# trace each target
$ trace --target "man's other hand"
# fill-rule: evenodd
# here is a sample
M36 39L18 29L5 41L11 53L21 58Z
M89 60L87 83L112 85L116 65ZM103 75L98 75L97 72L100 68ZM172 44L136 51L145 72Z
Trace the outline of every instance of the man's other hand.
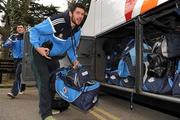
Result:
M80 64L78 60L75 60L73 63L73 69L75 69L79 66L77 65Z

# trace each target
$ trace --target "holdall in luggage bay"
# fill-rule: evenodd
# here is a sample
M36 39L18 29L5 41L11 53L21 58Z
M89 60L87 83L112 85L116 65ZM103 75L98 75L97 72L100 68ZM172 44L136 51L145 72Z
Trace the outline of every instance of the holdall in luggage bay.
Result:
M136 56L135 45L135 41L133 38L127 45L123 52L121 56L121 59L119 60L118 69L113 71L112 70L110 74L109 74L110 76L107 81L108 84L118 85L119 86L129 88L133 88L135 84L135 62ZM144 54L143 55L143 61L147 61L147 55L150 53L148 52L150 47L147 45L149 44L143 43Z
M108 80L107 81L108 84L114 85L118 85L119 87L120 83L120 78L117 72L118 71L112 71L109 76Z
M149 64L147 72L147 77L143 84L143 90L147 92L150 92L160 94L170 94L172 93L173 77L174 62L169 60L161 55L159 54L149 54L148 60L149 62Z
M171 94L173 81L170 77L166 76L162 77L164 78L150 77L148 77L144 83L143 86L143 90L147 92L155 93L160 94Z
M172 92L173 96L180 97L180 61L179 59L177 69L175 74L174 81L172 88Z
M81 78L81 82L78 82L80 83L76 85L80 85L82 81L83 77L80 71L83 71L82 73L84 73L84 71L85 70L79 70L82 69L76 70L75 71L77 72L72 72L73 70L68 67L66 68L62 68L57 70L56 74L55 87L56 91L62 99L63 99L71 103L81 109L86 111L93 107L98 101L98 92L100 85L100 83L94 80L88 80L86 79L91 77L87 77L88 73L84 74L85 75L85 81L86 81L84 85L75 87L76 84L73 85L75 86L72 86L72 82L74 82L74 81L70 81L72 80L76 79L76 83L78 80L77 78ZM70 75L74 78L67 80L68 73L73 73L77 75ZM82 68L83 69L83 66ZM80 76L82 77L79 77Z
M179 43L180 39L180 32L178 31L175 31L168 33L164 35L163 40L161 46L162 55L168 58L176 57L180 57L180 41Z
M148 57L149 64L147 72L147 77L144 82L143 84L143 88L142 89L147 92L155 93L160 94L171 94L172 92L173 80L174 72L174 61L171 61L164 57L156 54L152 55L150 54L151 57Z
M136 40L132 39L131 38L130 43L129 41L126 47L122 53L121 58L119 61L118 67L117 70L111 71L110 76L108 82L108 84L116 85L124 87L132 87L135 85L129 86L129 82L132 82L128 80L126 83L127 84L122 84L121 80L122 81L126 80L125 79L127 80L127 78L132 72L132 75L134 71L133 69L134 67L131 62L132 62L131 60L131 56L130 56L133 50L133 53L135 49L134 48L134 41ZM126 63L128 62L129 64ZM133 55L132 57L134 57Z

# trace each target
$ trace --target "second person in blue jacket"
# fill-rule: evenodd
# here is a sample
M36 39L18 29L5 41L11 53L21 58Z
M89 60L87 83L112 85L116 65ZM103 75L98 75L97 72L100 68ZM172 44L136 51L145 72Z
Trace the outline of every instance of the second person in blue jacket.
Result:
M23 83L22 82L21 78L22 68L22 61L23 57L24 45L23 35L25 31L25 27L22 25L20 24L16 26L16 33L11 35L5 42L3 45L4 48L10 48L12 53L11 52L14 61L15 69L16 70L15 73L15 80L11 89L11 92L8 93L8 96L12 98L15 98L18 94L22 94L25 90L25 86L27 86Z
M60 67L58 58L62 58L63 56L67 54L72 63L74 69L78 66L79 62L77 58L76 50L79 44L81 32L80 30L81 30L80 24L81 24L84 18L85 14L85 8L82 4L77 3L71 7L71 9L59 14L49 17L41 23L37 25L30 29L30 41L33 47L32 50L31 60L32 62L33 71L37 80L37 83L39 92L39 96L40 100L39 101L40 113L43 120L49 120L47 119L55 120L52 116L52 101L50 89L50 81L49 79L50 73Z

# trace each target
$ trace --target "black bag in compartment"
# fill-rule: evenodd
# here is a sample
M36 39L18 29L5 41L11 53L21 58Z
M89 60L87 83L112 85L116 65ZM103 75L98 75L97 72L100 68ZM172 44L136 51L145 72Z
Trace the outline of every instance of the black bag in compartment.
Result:
M156 56L151 56L151 59L148 59L150 65L148 67L147 77L143 84L143 90L147 92L155 93L160 94L171 94L172 92L173 80L175 65L174 66L175 62L170 60L162 56L157 56L161 54L153 54Z
M169 58L176 57L180 57L180 32L171 32L166 34L165 34L163 38L163 40L161 46L162 55L165 57Z
M160 54L150 54L146 56L148 57L147 58L149 63L148 70L148 74L147 72L148 76L160 77L164 76L164 75L166 72L168 65L167 67L168 61L168 59L164 57Z

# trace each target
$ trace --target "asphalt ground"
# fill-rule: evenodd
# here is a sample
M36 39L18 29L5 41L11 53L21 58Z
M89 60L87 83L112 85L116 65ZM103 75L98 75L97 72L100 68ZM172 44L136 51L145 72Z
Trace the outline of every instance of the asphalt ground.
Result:
M175 117L155 110L135 104L134 105L134 109L131 111L129 108L129 101L124 100L114 97L108 95L103 93L104 94L100 94L100 98L99 101L95 107L87 112L82 111L72 105L70 106L68 110L59 114L53 116L58 120L180 120L180 118ZM8 91L9 92L10 88L0 88L0 120L41 120L39 113L38 102L38 98L37 89L34 87L28 87L24 95L19 95L14 99L10 99L7 95Z

